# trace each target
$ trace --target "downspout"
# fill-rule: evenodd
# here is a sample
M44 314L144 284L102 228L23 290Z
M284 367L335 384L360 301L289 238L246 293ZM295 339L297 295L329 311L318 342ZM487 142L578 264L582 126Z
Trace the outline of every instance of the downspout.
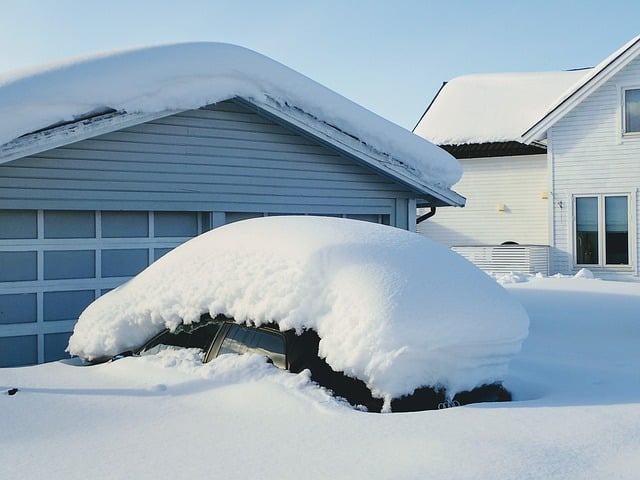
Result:
M431 208L430 206L430 211L422 215L416 219L416 225L417 225L428 219L432 217L436 214L436 207L432 206Z

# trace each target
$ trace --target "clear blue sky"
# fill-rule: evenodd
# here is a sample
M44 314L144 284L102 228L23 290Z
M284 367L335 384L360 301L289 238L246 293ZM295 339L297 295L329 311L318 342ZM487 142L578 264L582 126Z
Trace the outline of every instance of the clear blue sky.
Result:
M640 32L640 1L636 0L531 0L527 1L403 0L380 1L330 0L218 0L0 0L0 72L88 53L150 44L190 41L219 41L238 44L272 57L402 126L412 128L444 80L466 73L558 70L595 65Z

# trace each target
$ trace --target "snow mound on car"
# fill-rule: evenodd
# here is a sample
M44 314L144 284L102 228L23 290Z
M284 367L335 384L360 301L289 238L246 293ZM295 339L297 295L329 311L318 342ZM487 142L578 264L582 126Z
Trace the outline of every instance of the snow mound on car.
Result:
M451 394L504 379L510 358L517 353L528 333L528 316L522 307L496 282L456 253L419 235L391 227L353 220L303 216L299 217L267 217L230 224L205 233L170 252L127 283L96 300L82 313L69 343L69 353L90 360L105 358L138 346L161 329L199 321L201 314L223 314L250 324L277 323L281 329L314 329L320 335L320 354L336 370L364 380L376 395L389 401L425 385L444 387Z

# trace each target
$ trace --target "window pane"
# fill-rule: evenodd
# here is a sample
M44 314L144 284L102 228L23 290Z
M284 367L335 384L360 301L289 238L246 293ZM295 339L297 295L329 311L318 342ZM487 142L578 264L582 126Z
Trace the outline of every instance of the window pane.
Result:
M149 341L143 348L141 353L154 354L169 347L190 348L198 348L202 350L206 353L223 323L223 322L213 319L208 319L194 324L184 325L179 325L174 332L168 331Z
M243 326L235 324L231 327L220 348L218 355L229 353L243 354L244 353L254 353L266 356L272 360L275 365L281 368L286 368L285 351L284 341L282 336L276 333L267 332L256 328Z
M149 232L148 223L148 212L107 211L103 211L101 216L102 238L131 238L148 237Z
M44 361L49 362L69 358L69 354L65 350L68 344L69 339L71 335L71 331L66 333L62 333L48 334L44 336Z
M148 266L148 249L115 249L113 250L102 250L102 277L111 277L134 276Z
M576 199L576 260L578 264L598 264L598 201L597 197L581 197Z
M154 217L155 217L154 226L156 237L191 237L198 234L198 212L155 212Z
M95 278L95 252L92 250L82 251L44 251L44 277L47 280L60 279L68 279L91 278Z
M76 320L80 314L94 299L94 290L84 290L82 291L48 292L44 292L44 321Z
M37 364L37 335L30 335L28 336L4 337L0 337L0 367L11 367Z
M0 239L33 239L37 238L37 212L34 210L0 210Z
M58 238L95 238L95 215L93 211L44 211L44 234L45 238L57 239Z
M0 324L27 323L36 322L37 318L37 314L36 293L22 293L20 294L12 294L0 295Z
M625 90L625 132L640 132L640 89Z
M280 334L268 332L263 330L257 330L256 334L253 340L254 343L249 350L255 353L267 356L274 364L280 368L286 369L286 362L284 338Z
M605 241L606 251L605 259L607 264L629 264L628 239L628 202L626 196L605 197L605 213L606 235Z
M241 354L247 352L247 343L250 342L250 337L253 336L253 332L239 325L235 324L231 326L231 327L220 348L218 355L232 353Z
M7 251L0 251L0 282L21 281L37 280L37 253L34 251L19 252Z

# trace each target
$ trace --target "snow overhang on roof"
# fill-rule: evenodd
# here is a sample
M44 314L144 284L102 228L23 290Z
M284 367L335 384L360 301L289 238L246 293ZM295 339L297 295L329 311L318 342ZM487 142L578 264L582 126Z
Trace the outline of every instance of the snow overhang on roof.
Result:
M233 45L217 43L186 43L135 49L89 56L27 70L0 75L0 163L157 118L235 98L240 99L280 118L343 151L348 155L403 184L438 205L464 205L465 199L449 188L461 178L462 168L455 158L438 147L279 63L253 51ZM89 118L93 111L100 115Z
M458 77L444 84L414 129L415 133L438 145L495 144L505 142L516 142L523 143L522 133L539 118L558 97L581 78L587 74L587 70L568 71L521 73L476 74Z
M561 95L557 97L554 103L523 131L522 136L524 142L529 143L545 139L547 130L551 127L598 88L626 66L640 54L640 35L638 35L595 67L591 69L569 89Z

